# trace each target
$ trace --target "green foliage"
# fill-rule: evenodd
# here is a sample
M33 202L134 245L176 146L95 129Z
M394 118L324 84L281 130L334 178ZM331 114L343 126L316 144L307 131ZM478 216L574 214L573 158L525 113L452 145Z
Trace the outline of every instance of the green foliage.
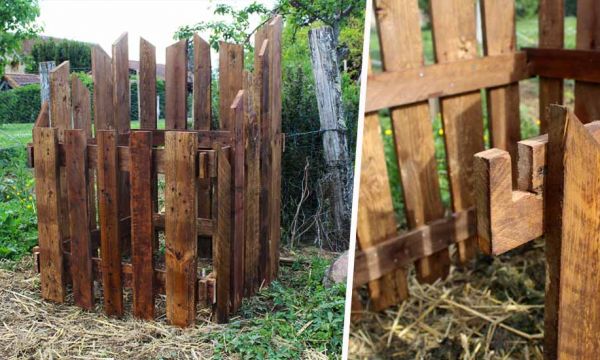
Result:
M521 18L528 18L536 16L538 10L539 0L518 0L515 4L516 17Z
M26 167L26 151L23 147L0 148L0 259L17 259L28 253L37 242L37 221L33 187L34 181L30 172Z
M243 320L231 322L222 332L211 332L206 336L215 342L215 359L221 359L234 354L245 359L300 359L304 351L311 350L324 353L331 358L339 358L341 353L345 297L345 284L338 284L326 289L322 284L322 279L329 264L325 259L313 257L309 265L299 262L294 263L290 268L282 267L279 280L253 298L245 300L240 312Z
M279 14L283 14L286 18L288 23L296 27L305 27L314 24L324 24L333 28L336 36L342 27L346 26L349 20L353 18L364 20L365 3L364 0L348 0L344 1L334 0L280 0L275 8Z
M85 72L91 70L91 45L79 41L65 40L53 41L55 40L38 39L33 46L31 54L31 59L27 66L28 72L37 72L39 67L39 62L49 61L53 61L58 65L66 60L70 61L70 67L72 71L80 71Z
M0 76L4 75L4 68L10 62L18 61L20 56L17 51L19 51L23 40L33 37L41 29L34 23L40 12L39 5L37 0L2 0L0 3Z
M0 92L0 124L11 123L23 123L34 122L39 112L41 102L40 89L40 84L31 84L11 90Z

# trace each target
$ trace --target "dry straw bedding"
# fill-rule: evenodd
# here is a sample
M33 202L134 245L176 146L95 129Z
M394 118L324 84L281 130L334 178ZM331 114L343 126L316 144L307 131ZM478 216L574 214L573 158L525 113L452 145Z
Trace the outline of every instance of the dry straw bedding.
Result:
M410 299L401 304L380 313L368 311L361 314L361 319L351 325L350 350L350 359L378 359L387 358L410 359L542 359L544 286L545 272L543 242L536 242L497 258L481 257L464 267L452 267L449 277L431 285L419 284L412 269L409 278Z

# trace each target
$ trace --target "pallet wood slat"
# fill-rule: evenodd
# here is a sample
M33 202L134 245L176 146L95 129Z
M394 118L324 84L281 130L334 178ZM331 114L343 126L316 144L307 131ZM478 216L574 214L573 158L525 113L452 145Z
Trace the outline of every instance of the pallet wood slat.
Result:
M243 89L243 79L244 53L242 45L219 42L219 99L220 129L233 131L234 125L232 118L230 120L230 108L239 90Z
M500 86L527 79L531 77L527 64L527 58L525 52L516 52L516 53L487 56L482 58L462 59L450 62L390 71L390 70L370 75L367 82L367 98L364 111L371 112L387 108L417 103L432 98L444 97L466 93L483 88L488 88ZM478 76L471 76L474 72ZM412 91L405 91L408 87Z
M536 75L551 80L561 79L572 79L589 83L600 83L600 72L596 64L600 61L600 52L591 50L555 49L531 48L523 48L527 55L527 60L529 69L532 75ZM553 103L560 103L557 99Z
M60 205L60 175L58 161L58 128L39 127L33 129L33 141L35 145L35 168L34 175L36 182L35 190L37 199L45 199L37 202L39 249L40 253L41 285L41 294L44 299L60 303L64 302L66 294L65 275L63 264L62 243L64 236L62 229L59 223L63 218Z
M124 133L129 131L130 127L130 98L129 75L128 37L128 33L124 33L112 44L112 66L113 84L114 88L113 93L114 120L119 133Z
M116 129L115 124L113 106L113 77L109 75L112 73L112 60L100 46L97 45L92 48L92 75L94 83L93 99L94 105L94 123L95 131L101 130Z
M139 94L139 105L140 129L156 129L157 125L157 103L156 80L156 51L155 46L143 38L140 38L140 67L138 75L139 79L139 84L138 88Z
M211 85L212 81L211 70L210 45L196 33L193 37L194 57L194 70L193 74L194 78L193 86L194 106L194 129L199 130L210 130L212 118L211 101Z
M169 46L166 51L165 93L165 125L166 129L187 129L187 123L187 40L181 40L176 43Z
M92 268L92 247L89 230L88 191L88 169L86 165L86 148L87 134L83 129L65 130L65 142L67 158L66 171L69 175L67 181L70 227L70 250L73 255L70 268L74 301L76 305L89 310L94 307L94 288Z
M483 119L481 97L479 90L471 93L441 99L441 109L448 168L448 177L452 202L452 208L454 212L466 209L473 205L473 200L471 192L471 182L473 158L474 154L484 149L483 136ZM469 0L447 1L433 0L431 4L431 12L433 28L436 60L441 63L477 57L476 20L476 13L475 2ZM477 245L476 237L462 241L458 245L459 260L463 264L475 256Z
M131 133L130 142L131 159L130 166L131 188L131 241L132 249L131 253L133 272L132 277L133 299L133 312L134 316L145 319L152 319L154 315L154 288L153 284L154 270L154 236L156 236L153 225L152 168L152 132L139 132Z
M234 100L229 110L230 115L229 118L233 123L235 138L233 157L234 191L234 199L233 208L234 212L233 219L232 268L232 291L233 295L232 302L232 308L234 312L240 307L244 291L245 224L245 211L246 211L244 198L245 182L245 149L246 141L244 104L247 100L247 96L245 90L240 90Z
M436 220L403 234L392 236L374 246L361 251L357 251L355 259L353 284L355 288L377 280L401 268L406 267L416 260L427 256L446 248L452 244L458 243L476 235L476 216L474 208L466 210L453 214L449 217Z
M120 194L118 190L120 173L117 168L118 161L117 154L117 130L101 130L97 132L98 148L98 166L97 170L98 184L99 218L101 241L100 249L102 261L102 277L104 300L104 308L107 315L123 316L123 300L121 270L121 246L119 214Z
M546 48L561 49L564 45L564 0L540 0L539 9L539 48ZM546 133L547 125L547 110L550 104L563 104L563 79L552 79L541 76L539 82L539 102L540 134ZM545 353L549 349L546 345L544 349ZM545 340L545 344L549 342ZM578 68L576 66L571 68Z
M231 228L232 223L231 220L232 211L231 202L231 191L232 187L231 168L228 157L222 149L217 149L217 184L216 189L218 204L216 211L213 211L213 216L216 221L216 233L213 242L213 261L216 277L216 318L217 322L222 323L227 322L229 318L229 314L231 294L231 251L232 247Z
M165 242L167 313L167 319L173 324L184 327L192 325L195 321L196 314L195 307L196 303L195 298L197 255L197 230L196 226L197 206L196 166L197 162L197 138L191 132L168 132L165 138L166 165L165 170Z

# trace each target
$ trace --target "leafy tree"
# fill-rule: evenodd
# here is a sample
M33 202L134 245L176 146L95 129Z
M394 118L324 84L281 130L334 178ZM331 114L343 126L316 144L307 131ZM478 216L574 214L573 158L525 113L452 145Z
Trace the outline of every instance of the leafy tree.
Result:
M32 47L31 60L28 64L27 69L30 72L37 72L40 62L53 61L58 65L64 61L69 60L71 65L71 69L75 71L81 71L85 72L91 70L91 46L83 42L71 40L38 39Z
M23 40L33 37L40 29L35 23L36 18L40 15L38 0L2 0L0 3L0 76L3 75L5 66L11 62L19 61L19 52Z

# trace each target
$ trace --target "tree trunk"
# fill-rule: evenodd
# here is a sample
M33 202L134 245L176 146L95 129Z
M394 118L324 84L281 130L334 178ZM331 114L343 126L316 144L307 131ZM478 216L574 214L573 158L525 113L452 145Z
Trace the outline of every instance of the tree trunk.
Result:
M341 79L336 50L337 40L331 27L316 28L309 31L309 41L313 71L316 87L319 115L323 141L323 151L327 169L326 176L326 202L329 206L329 210L332 228L338 239L347 239L351 208L352 186L352 168L349 160L345 121L341 87Z

